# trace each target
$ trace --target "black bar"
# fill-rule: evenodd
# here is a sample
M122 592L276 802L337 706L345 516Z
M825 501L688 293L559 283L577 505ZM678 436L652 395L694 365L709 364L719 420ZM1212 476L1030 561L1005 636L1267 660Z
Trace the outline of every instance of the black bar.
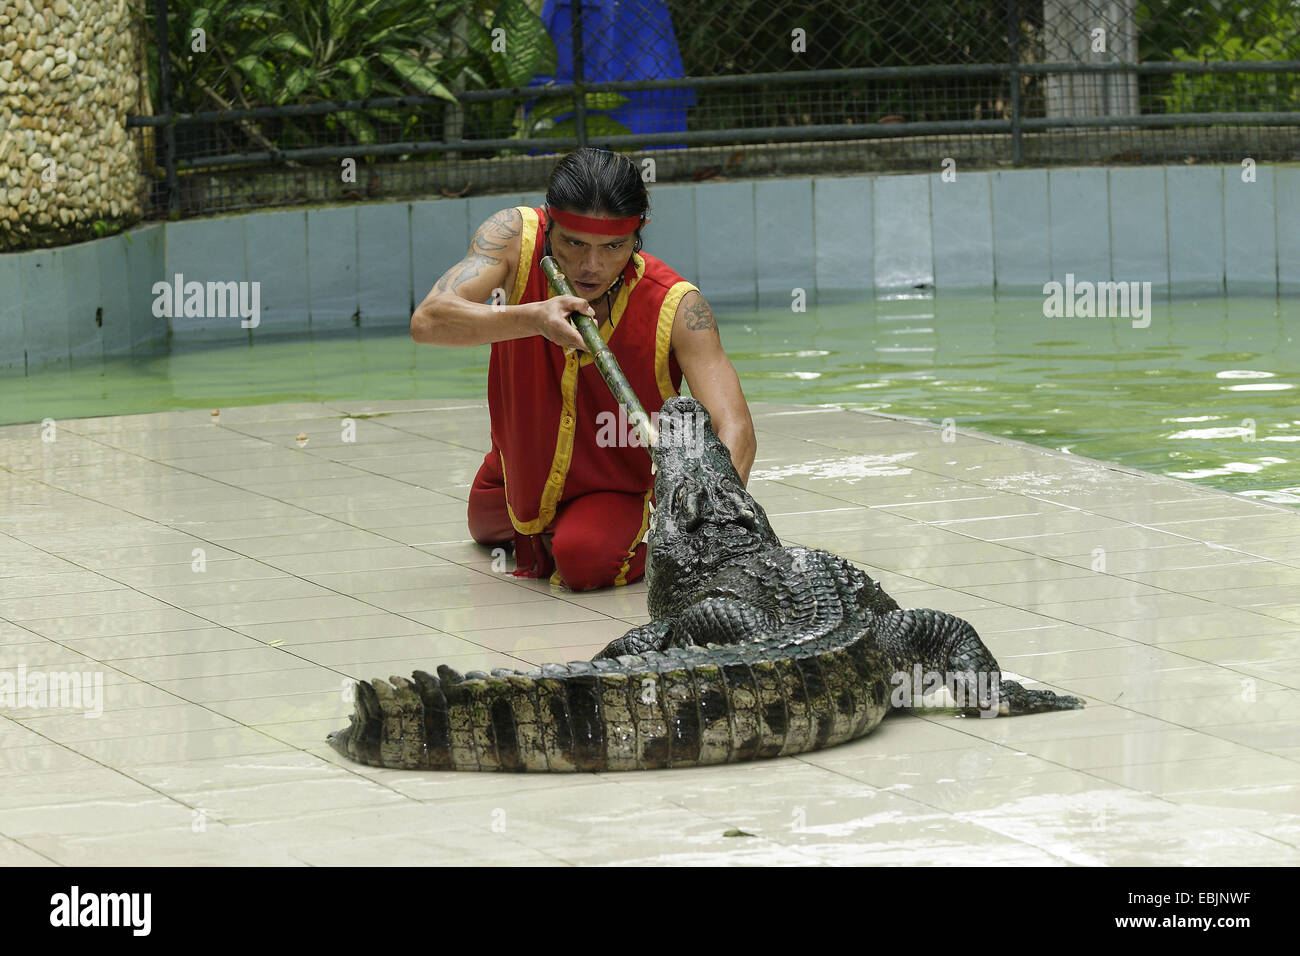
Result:
M1014 70L1021 74L1107 73L1172 74L1300 73L1300 61L1272 61L1264 62L1106 63L983 64L943 66L866 68L617 82L583 83L584 93L617 92L689 88L720 88L738 86L778 86L822 81L955 76L1000 75ZM411 95L245 109L179 113L169 120L167 116L128 116L128 127L166 126L170 121L177 124L300 116L446 103L446 97ZM468 91L455 97L461 103L571 96L579 89L573 84L554 84L541 87L516 87L498 90Z
M288 872L282 865L218 867L216 851L196 850L192 866L179 866L159 850L157 867L67 866L16 869L5 894L7 937L33 941L32 951L60 950L120 941L135 950L142 941L176 949L201 938L215 947L247 949L252 930L271 948L374 948L376 933L370 922L334 908L343 878L379 885L403 876L402 864L443 868L449 878L439 888L439 904L467 927L501 922L500 895L481 892L483 870L465 867L469 855L451 852L441 840L418 844L406 855L374 853L378 865L306 866ZM1161 942L1180 952L1203 951L1188 942L1205 938L1216 952L1251 951L1293 929L1294 896L1284 866L1188 866L1173 847L1148 854L1149 866L1113 865L1122 854L1111 841L1094 857L1104 865L1069 866L1068 852L1086 839L1067 833L1064 850L1026 843L1045 863L976 870L987 860L973 848L957 847L950 858L972 873L956 892L972 913L995 913L1014 908L1015 932L1035 949L1052 949L1054 940L1072 939L1083 947L1154 949ZM906 864L871 882L872 906L890 917L884 932L901 939L911 927L935 925L934 879L926 865L940 857L917 838L900 860ZM57 920L58 898L69 896L76 885L79 897L109 892L149 894L148 936L136 936L132 923L68 926ZM800 886L829 912L850 912L863 907L861 884L878 875L876 870L846 881L843 868L823 866L831 853L808 854ZM653 841L652 830L630 811L614 811L591 823L593 838L612 841L611 860L636 863L634 840ZM433 836L494 848L486 862L498 866L511 860L512 846L528 844L497 833L493 843L454 820L440 822ZM567 881L542 877L530 888L528 901L535 911L563 913L573 900ZM720 860L752 868L751 887L760 890L771 884L758 869L765 857L750 858L735 850L727 859L715 843L726 824L719 822L702 850L704 863ZM712 872L679 864L695 862L681 853L666 860L680 865L673 880L685 893L708 892L716 880ZM770 942L770 931L756 919L725 926L728 944L739 950ZM869 841L823 844L848 867L880 864ZM194 903L218 898L234 884L241 892L239 909ZM302 855L291 846L266 848L269 859L290 861ZM779 806L760 792L755 806L775 817ZM308 823L330 822L317 811L304 824L302 846L310 847ZM1236 925L1177 926L1189 917ZM745 841L783 847L775 834L761 830L762 839ZM148 834L140 836L136 856L149 854ZM1205 859L1226 858L1228 849L1210 847ZM285 912L311 914L301 921L282 918ZM534 813L534 827L549 824L543 815ZM1202 902L1207 896L1232 898L1216 904ZM579 808L584 797L574 792L570 805Z
M575 134L579 149L588 146L587 133L585 95L585 61L583 52L582 7L581 0L570 0L571 38L573 57L574 88L573 92L575 113Z
M1300 61L1245 61L1145 62L1138 63L1117 61L1102 63L1054 63L1020 64L1018 68L1022 73L1031 74L1102 73L1135 73L1141 75L1183 74L1196 75L1252 73L1281 73L1300 72Z
M982 120L877 124L831 124L795 127L767 127L711 131L688 131L596 137L597 145L613 148L663 144L708 145L738 143L788 142L836 140L879 139L946 134L956 135L1016 133L1012 120ZM498 139L446 143L429 141L331 147L319 147L214 156L180 161L179 167L186 170L211 167L276 163L288 160L330 159L358 155L390 155L509 149L543 149L557 153L579 147L575 137L558 138ZM1078 127L1136 127L1151 128L1229 124L1241 125L1262 124L1300 126L1300 112L1272 113L1200 113L1040 119L1021 119L1021 130Z
M398 97L380 97L348 101L337 101L232 110L217 110L175 114L176 124L189 123L216 122L329 114L351 111L364 111L406 106L419 106L450 103L445 97L426 95L410 95ZM456 98L461 103L494 99L529 98L536 96L563 95L567 87L557 88L554 93L548 86L531 93L517 88L509 90L468 92ZM128 125L141 126L166 125L167 117L133 117L128 118Z
M1300 125L1300 112L1265 112L1243 113L1210 112L1203 113L1143 114L1136 116L1080 117L1068 117L1023 119L1022 124L1025 129L1041 129L1071 127L1096 127L1101 126L1158 128L1162 127L1219 124L1250 125L1255 124Z
M1019 59L1020 61L1019 44L1020 27L1018 12L1018 0L1008 0L1007 16L1010 59L1009 77L1010 91L1012 143L1012 166L1019 167L1023 165L1021 97Z
M154 11L159 77L159 106L164 124L163 137L163 156L166 175L166 204L168 219L179 218L179 188L177 172L175 118L172 113L169 67L169 43L166 4L165 0L155 0Z
M984 120L899 124L831 124L801 127L768 127L734 130L654 133L597 137L600 145L635 146L639 144L723 144L737 142L752 142L879 138L947 132L1007 132L1010 125L1007 120ZM182 160L182 168L189 169L231 165L345 157L349 156L539 148L559 153L580 146L575 137L560 138L492 139L447 143L430 141L332 147L319 147L237 154Z

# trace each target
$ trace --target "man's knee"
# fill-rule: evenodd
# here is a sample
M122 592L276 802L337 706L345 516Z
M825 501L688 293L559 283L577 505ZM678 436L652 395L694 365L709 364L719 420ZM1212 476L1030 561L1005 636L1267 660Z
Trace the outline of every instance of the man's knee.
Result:
M498 509L489 502L485 503L482 499L471 496L467 515L469 532L473 540L480 545L499 545L512 540L514 536L514 529L504 505L504 491L501 496L501 505Z
M494 450L489 452L475 477L469 492L467 511L468 528L473 540L482 545L496 545L513 539L514 529L509 517L503 478L498 458Z
M567 587L577 591L606 587L633 582L643 576L645 544L639 544L629 560L626 544L619 546L610 542L576 540L557 535L552 542L552 553L556 568Z

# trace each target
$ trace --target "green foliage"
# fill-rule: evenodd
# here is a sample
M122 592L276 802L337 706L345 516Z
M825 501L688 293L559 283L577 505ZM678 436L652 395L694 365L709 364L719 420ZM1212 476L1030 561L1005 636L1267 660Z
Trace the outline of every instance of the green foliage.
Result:
M534 74L555 71L556 49L540 20L524 0L502 2L445 0L175 0L168 4L169 65L175 110L185 112L336 101L416 94L436 96L455 103L457 90L523 87ZM425 136L442 119L442 109L424 107L357 111L223 127L217 135L229 138L226 149L377 143ZM500 138L524 136L541 125L535 117L525 121L516 101L496 101L468 107L465 135L491 130ZM158 104L156 51L149 50L153 103ZM198 142L191 150L210 153L211 142ZM145 32L152 44L156 33L151 26Z
M1171 59L1178 61L1200 61L1257 62L1295 59L1300 48L1300 6L1288 5L1244 9L1213 24L1213 33L1194 47L1174 47ZM1222 74L1172 75L1167 91L1161 97L1167 113L1228 111L1243 112L1268 111L1291 111L1300 109L1300 90L1292 74L1278 73Z
M1188 59L1187 51L1203 51L1207 60L1233 60L1221 46L1228 38L1239 38L1250 45L1263 38L1271 36L1282 41L1289 54L1282 59L1294 59L1300 52L1300 35L1297 31L1300 13L1295 0L1142 0L1137 5L1136 18L1139 28L1139 57L1142 61L1180 59Z
M525 86L534 75L553 75L557 69L557 51L542 22L522 0L502 0L490 19L468 21L465 29L466 53L452 65L459 68L482 89L506 89ZM574 136L573 120L555 122L555 117L574 110L572 97L539 100L526 117L518 100L501 100L471 105L466 116L466 134L481 138L556 138ZM628 128L597 112L588 114L588 135L616 135L629 133ZM588 111L613 110L628 100L621 94L586 94L585 100ZM499 155L513 155L520 151L504 150Z
M96 219L90 223L91 231L97 239L113 235L122 234L127 242L131 242L131 235L124 231L129 222L122 219L107 220L103 219Z
M574 100L569 97L556 97L551 99L539 100L526 117L520 116L516 122L516 132L509 138L568 138L576 136L576 121L571 117L561 120L555 117L573 112ZM600 111L616 109L627 102L627 97L617 93L589 93L584 96L587 110L586 127L588 137L626 135L630 132L626 127ZM502 150L501 156L518 155L523 150Z
M523 87L533 75L555 73L556 49L535 11L541 0L168 0L168 26L175 109L193 111L417 94L439 97L449 104L182 128L181 155L320 145L349 145L456 136L468 139L550 138L573 135L570 99L541 99L526 117L519 100L478 101L453 110L449 105L463 91ZM812 0L793 6L761 0L667 0L687 76L849 67L1006 62L1010 54L1004 0ZM931 77L701 92L693 128L874 121L893 112L912 122L1002 115L1009 94L1004 78ZM1259 60L1300 58L1300 0L1138 0L1136 11L1140 60ZM1233 76L1143 76L1139 82L1145 108L1169 111L1300 109L1300 97L1293 74L1245 74ZM614 93L587 96L588 130L596 135L628 132L607 114L627 100ZM1032 61L1045 29L1041 4L1020 3L1021 54ZM158 104L156 56L149 57L153 103ZM806 49L792 50L792 30L806 30ZM195 31L203 31L205 49L196 49ZM144 33L153 44L156 31L147 23ZM1025 94L1033 102L1034 81Z
M704 5L695 0L667 0L678 41L685 74L702 76L829 69L1007 62L1009 54L1005 0L810 0L797 4L779 4L766 0L720 0ZM848 80L799 86L755 87L739 95L733 91L701 91L693 125L716 128L874 120L888 113L902 113L910 120L968 119L971 99L995 100L1000 96L1001 80L959 77L935 77L912 81ZM806 50L792 50L794 29L806 31ZM1027 13L1034 4L1021 2L1021 9Z
M799 4L776 4L766 0L666 0L675 25L686 75L704 76L839 68L1004 63L1010 59L1006 0L808 0ZM743 96L731 91L702 91L692 124L697 128L872 121L893 112L909 120L967 120L978 103L984 117L1004 114L1010 93L1004 78L927 77L907 80L875 80L745 89ZM1140 61L1300 59L1300 0L1138 0L1136 12ZM1138 83L1148 110L1164 104L1169 109L1295 110L1294 75L1257 74L1246 77L1143 76ZM1020 56L1029 61L1042 60L1046 30L1063 27L1045 22L1043 3L1023 0L1018 4ZM1030 77L1022 90L1024 109L1041 109L1043 80ZM806 30L806 51L792 50L792 30ZM1091 7L1104 11L1112 9L1101 0L1091 0Z
M370 96L425 94L455 99L430 64L445 24L460 8L453 0L435 4L422 0L266 0L258 4L229 0L179 0L168 5L169 58L174 108L182 112L358 99ZM364 144L378 141L374 120L401 126L409 120L395 112L376 111L368 117L355 112L259 124L260 143L231 143L232 147L264 148L270 136L280 147L349 141ZM156 73L156 51L150 50L150 67ZM156 100L157 78L153 74L152 79Z

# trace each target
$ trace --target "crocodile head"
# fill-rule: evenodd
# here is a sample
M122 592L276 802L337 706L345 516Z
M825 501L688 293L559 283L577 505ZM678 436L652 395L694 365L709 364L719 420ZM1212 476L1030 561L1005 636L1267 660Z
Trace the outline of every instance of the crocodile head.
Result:
M748 494L732 462L729 450L716 436L707 410L695 398L670 398L659 412L659 442L651 451L656 468L655 483L656 508L647 541L648 605L654 618L671 616L691 602L691 595L718 569L744 555L781 545L761 507Z

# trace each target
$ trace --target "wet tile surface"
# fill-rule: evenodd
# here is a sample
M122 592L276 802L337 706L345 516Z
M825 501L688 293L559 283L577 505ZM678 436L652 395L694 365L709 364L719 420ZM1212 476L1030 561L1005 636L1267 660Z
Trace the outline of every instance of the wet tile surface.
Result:
M754 405L760 452L749 487L786 541L835 551L867 568L905 605L950 609L974 623L1009 675L1089 700L1085 710L988 721L933 707L892 715L868 738L778 761L672 771L577 776L414 773L353 765L330 750L323 736L348 720L350 681L448 664L462 671L584 659L646 615L644 584L582 594L515 577L464 529L465 492L486 447L486 409L481 402L367 402L352 442L343 439L339 420L362 407L309 403L63 422L48 446L35 425L0 427L0 675L57 673L77 678L77 699L0 699L0 865L191 864L215 865L848 863L938 865L1296 865L1300 856L1300 513L969 433L943 444L932 426L822 407Z

